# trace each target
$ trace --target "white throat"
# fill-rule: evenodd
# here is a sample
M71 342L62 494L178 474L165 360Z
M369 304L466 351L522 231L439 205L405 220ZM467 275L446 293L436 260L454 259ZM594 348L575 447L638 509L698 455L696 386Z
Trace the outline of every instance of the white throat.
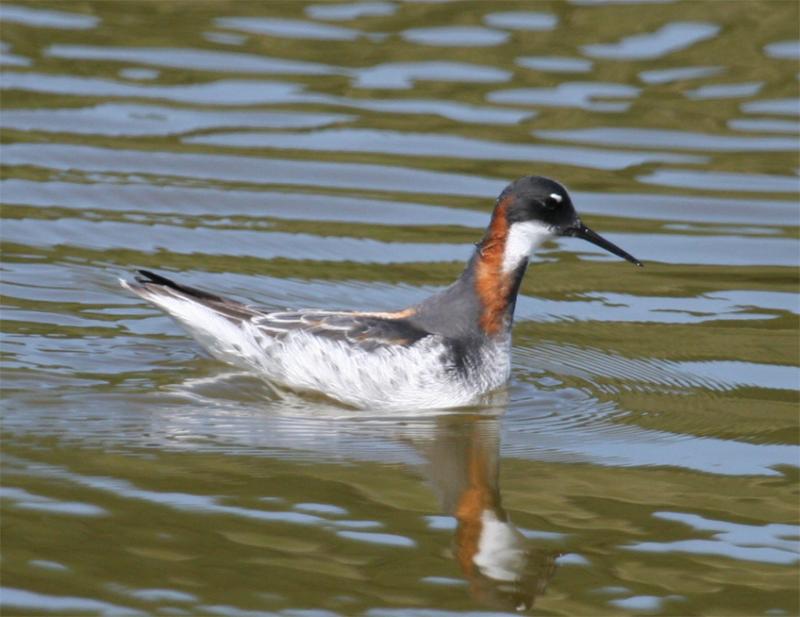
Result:
M515 270L546 240L555 235L548 226L540 222L531 220L523 222L516 222L511 225L506 242L502 267L504 274Z

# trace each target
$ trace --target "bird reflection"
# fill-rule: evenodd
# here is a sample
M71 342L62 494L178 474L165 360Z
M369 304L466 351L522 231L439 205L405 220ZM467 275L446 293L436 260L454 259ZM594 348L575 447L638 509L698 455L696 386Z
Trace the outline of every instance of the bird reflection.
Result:
M497 392L473 413L417 413L403 417L371 416L322 401L314 401L285 392L268 392L264 385L238 373L186 380L179 391L195 403L187 417L196 418L197 403L207 410L214 410L224 422L213 432L233 438L237 419L242 423L239 429L243 443L312 452L316 458L348 456L384 461L391 454L415 467L423 459L422 472L440 501L441 510L456 520L453 555L469 585L471 595L480 603L505 610L525 610L531 608L555 573L558 551L537 547L518 530L502 506L499 482L501 420L507 409L505 390ZM251 389L252 402L273 396L276 401L267 414L254 414L249 404L229 411L222 403L224 394L241 401ZM193 434L192 427L181 426L182 434ZM205 431L210 429L207 416L202 422ZM177 415L173 413L168 417L174 425ZM409 445L417 455L409 457Z
M415 443L416 449L426 458L425 473L440 500L443 511L456 519L457 525L454 540L455 557L469 585L471 595L481 603L503 609L525 610L532 607L537 596L542 593L555 572L558 552L533 546L515 526L502 506L499 485L500 420L495 417L457 415L437 418L431 441Z

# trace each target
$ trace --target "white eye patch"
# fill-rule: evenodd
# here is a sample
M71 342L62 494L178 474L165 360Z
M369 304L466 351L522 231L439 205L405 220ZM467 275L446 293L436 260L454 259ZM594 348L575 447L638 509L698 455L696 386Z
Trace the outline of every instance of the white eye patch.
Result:
M563 200L563 196L557 193L553 193L549 195L549 197L558 203L561 203Z

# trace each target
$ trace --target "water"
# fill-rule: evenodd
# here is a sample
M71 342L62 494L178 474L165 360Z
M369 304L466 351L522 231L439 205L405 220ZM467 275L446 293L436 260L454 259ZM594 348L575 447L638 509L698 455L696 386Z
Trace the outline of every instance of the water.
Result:
M2 607L12 614L400 616L529 612L538 615L669 614L795 615L798 607L798 227L798 7L792 2L575 2L565 3L247 3L57 2L2 4L2 31L3 370ZM278 398L267 384L211 360L169 319L119 288L116 279L142 267L173 274L185 282L271 307L399 308L417 301L454 279L486 222L492 200L509 180L534 172L566 182L587 223L647 263L641 270L575 239L552 242L533 260L518 306L512 382L483 406L447 414L355 412L314 397Z

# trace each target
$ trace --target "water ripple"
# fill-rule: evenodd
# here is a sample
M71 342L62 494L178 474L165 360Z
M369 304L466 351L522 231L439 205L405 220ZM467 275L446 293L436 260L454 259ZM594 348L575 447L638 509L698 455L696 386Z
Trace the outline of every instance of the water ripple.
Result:
M47 28L73 30L86 30L95 28L101 22L97 17L80 13L34 8L4 3L0 11L0 16L4 22L21 24L33 28Z
M558 24L558 18L555 14L551 13L531 11L509 11L507 12L501 12L489 13L483 17L484 23L490 27L514 30L533 31L545 31L554 29Z
M119 47L70 44L52 44L45 51L45 55L57 58L81 60L101 60L132 63L139 63L175 69L262 74L312 75L327 75L343 73L343 69L323 64L235 52L184 48L156 47Z
M794 138L743 137L734 135L723 135L684 131L612 127L595 127L586 129L566 130L545 130L533 131L535 136L556 140L601 145L633 147L662 148L673 150L693 150L726 152L753 151L796 151L798 141Z
M397 11L397 6L391 2L370 1L358 2L360 3L328 4L319 4L307 6L305 11L310 18L335 21L346 21L365 17L393 15Z
M660 169L649 174L638 177L639 182L666 186L707 190L728 191L788 193L797 193L800 189L800 178L796 176L738 173L715 171L670 169Z
M703 22L672 22L651 33L633 35L622 39L619 43L611 44L596 44L586 45L581 48L587 55L599 58L621 60L641 60L659 58L686 48L716 36L720 29L719 25Z
M383 131L360 129L331 129L305 133L272 132L268 133L247 132L221 133L183 138L186 143L240 147L324 151L382 153L409 156L441 157L488 160L543 161L551 164L574 165L596 169L611 170L622 169L654 162L693 163L702 163L706 161L705 157L648 151L615 151L598 149L504 143L473 139L452 135Z
M451 47L490 47L500 45L506 42L509 37L507 33L497 30L475 26L443 26L437 27L412 28L404 31L401 36L407 41L423 45Z
M627 99L636 97L641 91L637 88L626 84L595 82L568 82L549 88L528 88L501 90L492 92L487 95L487 100L494 103L542 106L564 108L578 108L591 111L606 112L624 112L630 108L631 103L627 101L608 101L604 99Z
M199 130L239 127L298 128L312 128L354 120L352 115L290 111L247 112L243 111L209 111L149 105L141 105L105 103L93 107L64 109L6 109L0 117L0 126L25 131L35 130L40 131L117 136L126 135L173 135Z
M274 37L297 39L339 41L353 40L359 37L361 33L354 29L297 19L245 17L220 17L213 20L216 26L225 29L230 29Z
M151 152L145 158L139 151L61 144L35 144L17 143L4 147L4 163L8 165L30 165L65 170L82 170L88 172L148 173L160 176L179 176L204 180L210 179L267 184L318 186L433 194L472 195L498 195L505 183L501 180L494 180L473 175L428 171L383 165L256 158L240 156Z
M713 532L711 539L692 539L661 543L655 542L642 542L626 547L630 551L661 553L684 552L697 555L717 555L732 559L775 564L794 564L800 562L800 542L786 539L787 536L797 538L800 533L800 525L771 524L762 526L739 524L726 521L708 519L698 515L678 512L656 512L652 515L657 519L678 522L705 533Z

